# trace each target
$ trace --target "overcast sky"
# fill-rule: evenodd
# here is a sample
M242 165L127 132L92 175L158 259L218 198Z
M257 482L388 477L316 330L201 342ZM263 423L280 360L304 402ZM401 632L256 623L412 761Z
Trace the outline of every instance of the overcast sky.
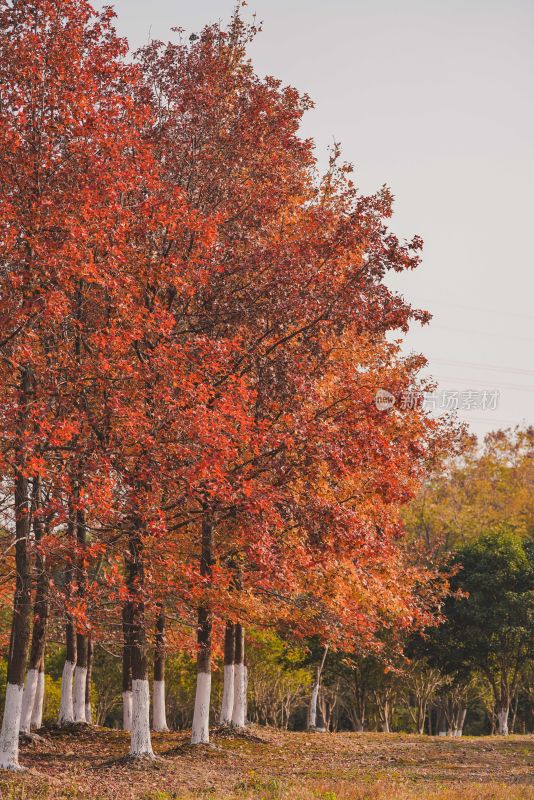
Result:
M412 330L406 346L426 355L443 391L500 391L497 409L459 411L479 436L495 427L534 421L534 338L532 306L534 291L534 0L250 0L245 16L256 12L264 27L250 51L260 75L271 74L311 95L317 107L306 115L302 134L314 137L321 159L334 139L342 142L345 158L354 163L361 191L370 192L387 182L396 197L393 230L405 237L418 232L425 242L423 267L411 274L400 276L393 284L413 303L435 314L431 326ZM119 0L114 3L118 16L117 27L134 48L153 38L167 39L174 25L196 33L209 21L227 21L233 9L233 0ZM484 398L472 394L471 401L479 406Z

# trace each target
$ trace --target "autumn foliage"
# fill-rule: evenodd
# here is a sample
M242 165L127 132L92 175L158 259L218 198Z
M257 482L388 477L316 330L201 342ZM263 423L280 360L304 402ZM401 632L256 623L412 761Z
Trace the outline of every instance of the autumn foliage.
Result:
M422 357L402 357L398 340L412 322L429 320L386 286L387 272L417 268L422 241L400 242L387 227L393 200L387 188L363 197L336 146L322 175L312 142L299 136L300 121L312 101L272 77L258 78L245 50L255 31L235 15L227 31L211 25L190 41L151 42L131 59L112 26L112 10L96 13L85 0L0 0L0 159L1 465L7 513L2 575L9 581L18 558L13 630L23 644L10 648L10 683L22 683L29 646L27 631L34 588L41 577L48 587L49 636L63 641L65 623L77 640L77 668L87 642L122 642L121 613L127 607L127 647L133 681L147 681L147 632L163 604L172 612L167 646L195 650L198 632L199 670L208 673L212 646L219 648L225 622L273 627L292 635L316 635L332 646L380 648L384 629L409 630L431 623L441 594L430 566L407 554L398 511L414 494L446 434L415 405L383 412L375 403L376 390L419 393Z

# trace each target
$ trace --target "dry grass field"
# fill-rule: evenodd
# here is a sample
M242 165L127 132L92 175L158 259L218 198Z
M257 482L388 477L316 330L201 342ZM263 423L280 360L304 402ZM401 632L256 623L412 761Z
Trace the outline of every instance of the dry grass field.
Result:
M152 763L132 763L123 757L128 750L128 736L122 732L88 727L79 731L51 729L39 738L21 745L21 763L28 769L16 775L0 774L0 800L190 800L194 798L215 798L224 800L397 800L534 800L534 737L448 739L396 734L323 734L285 733L268 729L253 728L244 736L231 735L225 731L214 731L210 746L190 747L186 732L154 735L154 747L159 757Z

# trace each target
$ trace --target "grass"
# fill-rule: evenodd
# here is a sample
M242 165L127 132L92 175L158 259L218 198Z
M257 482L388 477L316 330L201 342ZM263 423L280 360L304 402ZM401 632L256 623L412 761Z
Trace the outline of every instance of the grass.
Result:
M0 773L0 800L186 800L355 800L534 800L534 737L520 736L452 739L394 734L319 734L291 733L255 728L251 736L233 736L215 731L210 746L190 747L186 733L157 734L152 738L158 757L153 763L131 763L123 758L128 749L128 736L122 732L98 728L83 728L78 730L50 729L40 740L21 745L21 762L28 770L19 774Z

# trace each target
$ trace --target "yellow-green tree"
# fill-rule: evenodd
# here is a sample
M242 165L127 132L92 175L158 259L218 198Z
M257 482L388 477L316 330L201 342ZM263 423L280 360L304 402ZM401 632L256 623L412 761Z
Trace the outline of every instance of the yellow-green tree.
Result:
M454 549L503 524L521 536L526 536L534 530L534 494L531 489L534 484L534 427L493 431L487 435L481 445L472 437L465 437L460 455L454 455L435 473L429 476L415 500L408 506L404 514L405 527L413 537L421 539L429 546L447 550Z

